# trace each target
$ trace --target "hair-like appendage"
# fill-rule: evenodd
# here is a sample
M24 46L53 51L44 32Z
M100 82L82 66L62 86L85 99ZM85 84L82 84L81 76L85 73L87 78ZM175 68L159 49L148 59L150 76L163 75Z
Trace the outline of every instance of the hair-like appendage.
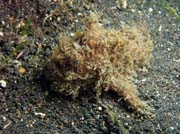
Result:
M112 90L116 92L121 96L128 102L130 107L135 110L142 113L146 113L150 107L138 97L138 91L136 90L136 86L133 82L137 69L149 64L149 61L152 56L151 53L153 48L153 44L148 33L145 29L141 28L125 28L118 30L104 29L100 24L95 14L91 14L89 18L86 21L86 27L83 33L79 32L75 33L74 37L65 37L61 38L59 45L55 48L52 56L50 62L54 67L58 75L59 84L57 90L60 92L76 97L80 90L88 90L92 89L98 92L101 89L108 90Z

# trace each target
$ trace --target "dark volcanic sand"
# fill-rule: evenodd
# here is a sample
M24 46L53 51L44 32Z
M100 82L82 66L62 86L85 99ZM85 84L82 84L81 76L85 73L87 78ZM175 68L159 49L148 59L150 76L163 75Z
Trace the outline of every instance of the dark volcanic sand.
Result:
M177 19L163 4L163 0L141 0L137 1L129 0L127 9L122 9L112 0L83 0L77 1L61 6L54 0L50 1L36 0L32 2L7 1L3 0L0 3L0 96L0 134L47 134L69 134L73 133L82 134L122 134L120 133L131 134L139 133L150 134L155 133L159 134L163 133L170 134L180 134L180 23ZM147 71L143 70L138 70L138 76L135 81L140 92L141 99L147 102L150 106L154 108L155 117L148 119L143 118L132 112L127 110L127 105L123 100L114 93L110 92L105 92L97 101L93 93L83 93L75 100L49 90L49 81L45 79L43 68L51 54L52 50L56 45L59 38L63 35L69 35L82 27L83 18L91 11L99 12L102 16L101 22L105 27L118 29L125 26L143 25L149 29L154 44L153 57L151 60L151 64ZM173 0L169 3L180 15L180 4L179 0Z

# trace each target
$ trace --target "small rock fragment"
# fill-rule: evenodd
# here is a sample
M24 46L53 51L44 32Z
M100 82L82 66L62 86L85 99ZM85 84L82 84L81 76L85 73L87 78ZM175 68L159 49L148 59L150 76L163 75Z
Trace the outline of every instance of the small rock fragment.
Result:
M127 8L127 1L126 0L122 0L122 6L123 8Z
M33 113L41 118L43 118L47 115L46 114L39 112L40 113L37 112Z
M152 10L154 9L150 8L148 10L150 13L154 11Z
M18 71L20 74L24 74L26 71L24 67L19 67Z
M17 55L16 59L19 59L24 53L24 51L22 51Z
M12 122L13 121L9 121L3 128L6 129Z
M102 111L102 107L100 105L98 108L99 111Z
M1 87L5 88L7 86L7 82L4 80L0 80L0 87Z
M1 30L0 32L0 36L4 36L4 34Z
M17 24L16 28L18 29L24 26L25 24L23 20L22 20Z

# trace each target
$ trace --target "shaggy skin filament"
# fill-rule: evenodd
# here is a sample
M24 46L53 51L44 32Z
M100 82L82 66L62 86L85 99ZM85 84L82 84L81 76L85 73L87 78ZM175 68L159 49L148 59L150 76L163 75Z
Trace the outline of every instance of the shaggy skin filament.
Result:
M74 37L65 37L61 38L59 45L55 48L52 56L50 62L58 76L57 80L58 86L55 90L68 95L72 95L73 98L77 97L81 90L95 90L99 94L100 89L109 90L113 90L120 96L128 103L130 108L141 113L148 113L150 107L143 101L138 97L138 92L134 83L133 82L137 69L149 64L151 53L153 48L153 44L151 40L149 35L145 29L141 28L133 28L116 30L106 29L101 26L98 22L97 18L94 14L89 17L86 23L86 28L83 33L79 32L75 33Z

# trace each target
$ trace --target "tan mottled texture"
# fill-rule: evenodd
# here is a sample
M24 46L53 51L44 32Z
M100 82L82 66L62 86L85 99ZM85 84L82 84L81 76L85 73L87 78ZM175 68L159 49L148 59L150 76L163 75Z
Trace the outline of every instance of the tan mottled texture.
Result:
M151 56L151 52L153 48L152 42L146 30L138 28L133 28L117 30L104 29L98 22L98 19L90 18L87 22L86 29L81 33L77 32L74 37L65 37L61 38L60 43L55 49L51 58L50 63L54 66L55 70L58 74L59 84L58 91L76 97L81 89L86 90L95 89L98 96L102 90L112 90L116 92L121 96L128 102L130 107L138 112L145 113L150 107L137 96L138 92L134 83L133 84L133 79L136 75L136 69L148 64Z

